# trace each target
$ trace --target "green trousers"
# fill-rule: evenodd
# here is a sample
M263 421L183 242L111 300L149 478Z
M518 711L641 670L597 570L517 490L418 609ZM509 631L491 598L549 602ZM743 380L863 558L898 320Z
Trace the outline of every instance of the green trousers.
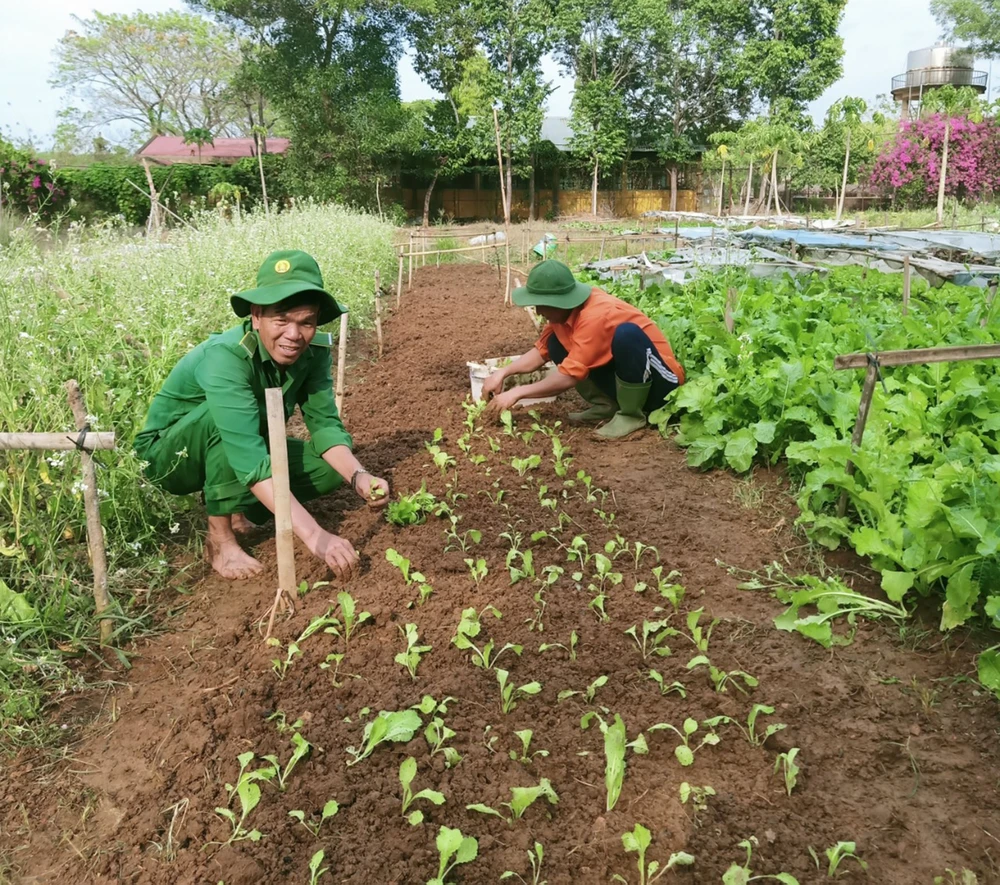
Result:
M221 516L242 513L255 524L262 524L271 517L271 513L236 476L225 454L220 434L206 404L202 404L165 431L150 439L137 438L135 444L137 454L148 463L145 474L158 487L173 494L182 495L203 491L208 516ZM343 479L316 451L311 442L290 438L287 442L291 493L301 503L329 493L341 485Z

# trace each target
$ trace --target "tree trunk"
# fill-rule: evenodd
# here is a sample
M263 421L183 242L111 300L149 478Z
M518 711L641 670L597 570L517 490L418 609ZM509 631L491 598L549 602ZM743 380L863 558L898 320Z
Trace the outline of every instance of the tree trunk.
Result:
M257 145L257 149L259 172L262 191L262 197L265 213L265 215L269 215L269 208L262 156L263 152L262 145L262 137L255 133L255 138Z
M746 186L746 193L744 209L744 216L748 215L752 191L753 177L753 159L751 156Z
M950 117L946 121L943 145L942 158L939 182L938 193L936 216L937 223L940 227L943 223L944 205L950 134Z
M438 179L440 170L436 170L431 182L428 186L425 194L423 210L423 228L429 228L430 205L434 188Z
M851 131L849 126L846 131L846 146L842 180L839 200L836 213L835 222L839 224L843 213L848 171L851 143Z
M528 215L528 220L533 221L535 217L535 172L536 156L534 152L532 154L529 174Z
M597 215L598 199L599 162L599 160L595 159L592 176L591 207L592 213L595 217Z
M725 157L722 160L722 168L720 178L718 206L718 216L722 217L723 197L725 186Z
M766 159L764 162L757 202L758 211L762 209L769 213L770 196L768 190L770 178L766 163Z
M782 215L782 210L779 193L779 189L777 175L778 149L775 149L772 160L771 189L773 193L776 215L780 218Z
M673 163L670 168L670 212L677 212L677 195L678 173L677 164Z

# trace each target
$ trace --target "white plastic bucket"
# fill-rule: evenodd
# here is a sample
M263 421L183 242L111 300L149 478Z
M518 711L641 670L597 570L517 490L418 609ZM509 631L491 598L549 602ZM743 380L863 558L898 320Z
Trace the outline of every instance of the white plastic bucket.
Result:
M504 357L502 358L489 358L481 362L466 362L469 370L471 392L473 401L477 403L481 401L483 384L486 379L495 371L500 363L508 363L517 357ZM518 405L526 407L541 403L553 402L556 398L554 394L548 397L532 398L526 398L519 401ZM539 380L555 365L550 362L544 365L541 370L524 377L529 381Z

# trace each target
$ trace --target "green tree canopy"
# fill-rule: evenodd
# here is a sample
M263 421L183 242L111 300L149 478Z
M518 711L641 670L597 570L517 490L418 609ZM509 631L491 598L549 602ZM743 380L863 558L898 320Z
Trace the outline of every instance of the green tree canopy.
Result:
M983 56L992 57L1000 56L1000 0L931 0L931 10L936 19L945 29L948 36L954 39L968 43L970 48Z

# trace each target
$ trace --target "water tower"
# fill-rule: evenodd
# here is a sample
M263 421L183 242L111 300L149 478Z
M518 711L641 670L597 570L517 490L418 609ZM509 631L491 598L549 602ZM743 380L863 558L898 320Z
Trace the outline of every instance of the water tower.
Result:
M988 76L986 72L973 70L973 59L967 50L940 43L930 47L909 52L907 62L907 72L892 78L892 94L894 99L902 103L902 116L909 116L911 104L920 102L925 92L947 85L972 88L980 94L986 93Z

